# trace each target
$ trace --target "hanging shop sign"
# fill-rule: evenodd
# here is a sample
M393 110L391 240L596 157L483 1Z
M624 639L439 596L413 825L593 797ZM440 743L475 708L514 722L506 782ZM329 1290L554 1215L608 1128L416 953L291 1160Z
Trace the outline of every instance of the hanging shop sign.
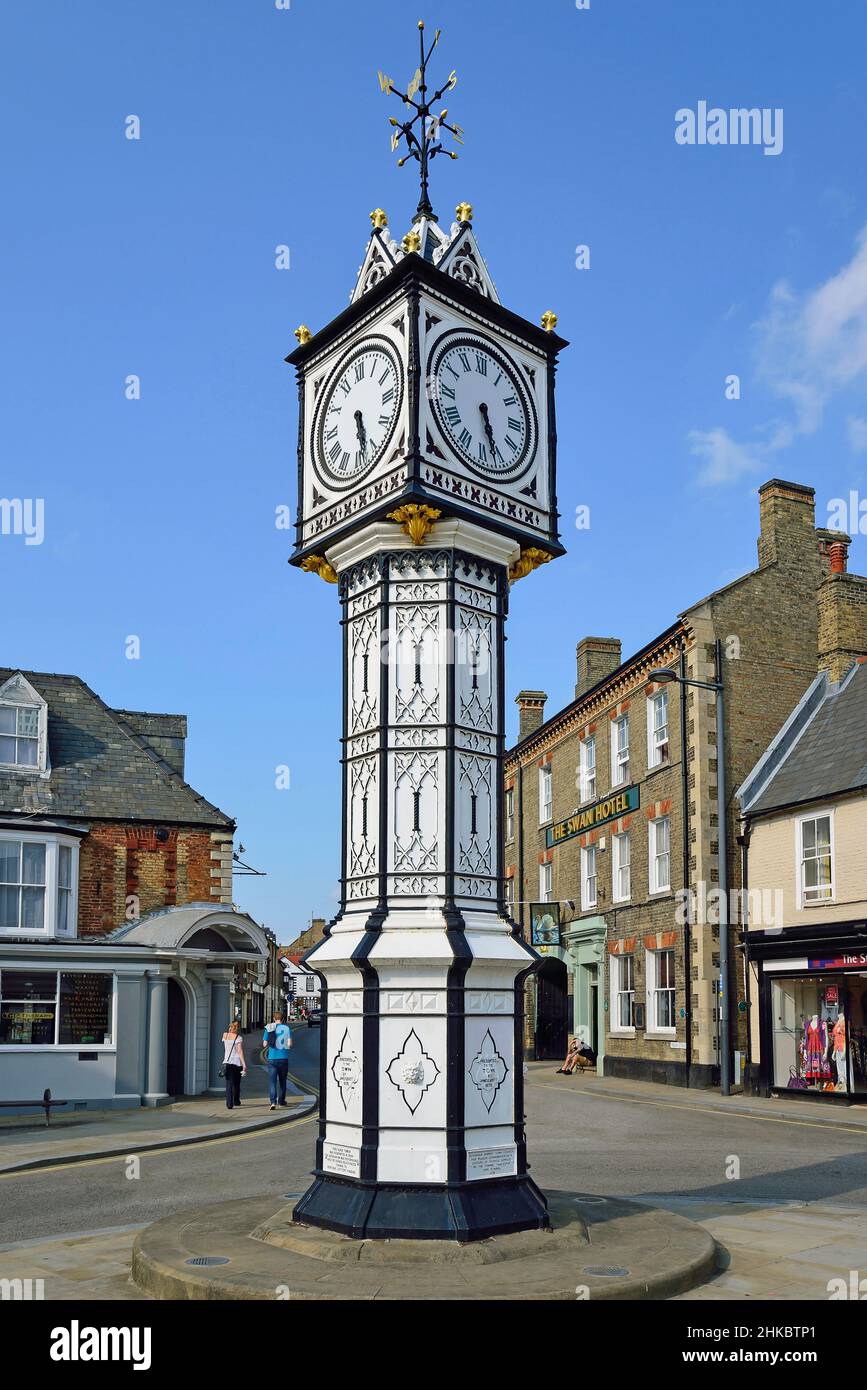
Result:
M541 948L561 945L560 905L556 903L544 902L546 903L531 903L530 908L532 945Z
M546 832L546 847L551 848L573 837L594 829L625 814L637 811L640 803L640 787L635 785L613 794L575 813L568 818L548 828Z

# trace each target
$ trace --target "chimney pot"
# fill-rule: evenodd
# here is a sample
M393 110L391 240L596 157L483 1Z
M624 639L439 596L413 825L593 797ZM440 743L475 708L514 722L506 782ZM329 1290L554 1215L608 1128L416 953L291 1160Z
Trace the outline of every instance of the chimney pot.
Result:
M845 573L847 568L847 547L845 543L841 541L836 541L831 544L829 548L830 562L830 568L832 573Z

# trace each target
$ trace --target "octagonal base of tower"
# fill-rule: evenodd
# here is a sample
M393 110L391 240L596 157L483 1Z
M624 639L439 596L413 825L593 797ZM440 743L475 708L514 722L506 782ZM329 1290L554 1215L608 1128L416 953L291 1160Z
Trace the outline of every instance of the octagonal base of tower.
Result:
M293 1210L293 1221L360 1239L452 1240L465 1243L522 1231L547 1229L550 1225L547 1202L535 1183L527 1175L450 1185L411 1185L362 1183L321 1173Z
M133 1249L132 1276L136 1286L157 1300L407 1300L411 1301L496 1300L627 1300L672 1298L714 1277L719 1253L711 1236L700 1225L668 1211L601 1196L551 1191L546 1194L551 1225L472 1241L449 1239L353 1239L341 1233L297 1222L286 1200L274 1197L237 1200L171 1214L137 1233Z

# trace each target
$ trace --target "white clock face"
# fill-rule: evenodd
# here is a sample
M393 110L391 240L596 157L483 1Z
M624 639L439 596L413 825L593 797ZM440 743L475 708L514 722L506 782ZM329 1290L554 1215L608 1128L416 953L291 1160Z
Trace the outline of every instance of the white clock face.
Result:
M336 482L353 481L370 469L381 456L393 434L401 405L402 379L399 362L392 350L380 341L370 341L343 359L326 387L317 409L313 435L314 454L321 468Z
M487 476L512 476L532 459L536 442L535 411L518 375L518 369L501 353L480 340L461 336L449 340L436 351L431 374L435 411L441 427L456 451L471 467Z

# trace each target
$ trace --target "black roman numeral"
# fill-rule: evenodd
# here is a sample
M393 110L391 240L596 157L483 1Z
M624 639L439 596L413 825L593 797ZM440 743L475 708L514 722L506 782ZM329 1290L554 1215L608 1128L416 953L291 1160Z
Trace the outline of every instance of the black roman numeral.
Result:
M465 372L469 372L471 370L471 366L468 354L465 351L459 350L457 354L459 360Z
M487 462L487 451L484 442L480 441L478 447L478 457L480 462Z
M356 384L364 379L365 372L364 363L364 359L360 358L354 363L355 375Z
M510 417L507 422L507 428L517 432L522 433L522 425L521 421Z
M385 371L384 371L382 376L378 379L378 383L381 387L388 379L390 375L390 368L386 367Z
M517 399L515 395L512 395L504 399L504 406L508 407L515 404Z
M482 353L476 353L477 372L483 376L487 376L488 360Z
M440 384L440 391L441 395L455 401L455 393L454 389L449 387L443 383Z
M459 412L455 406L450 406L445 408L445 416L451 426L456 428L461 422L461 417Z
M383 393L382 398L382 405L386 405L388 403L393 399L394 395L394 390L395 389L391 388Z
M458 442L469 451L472 441L472 437L469 431L465 427L459 435Z

